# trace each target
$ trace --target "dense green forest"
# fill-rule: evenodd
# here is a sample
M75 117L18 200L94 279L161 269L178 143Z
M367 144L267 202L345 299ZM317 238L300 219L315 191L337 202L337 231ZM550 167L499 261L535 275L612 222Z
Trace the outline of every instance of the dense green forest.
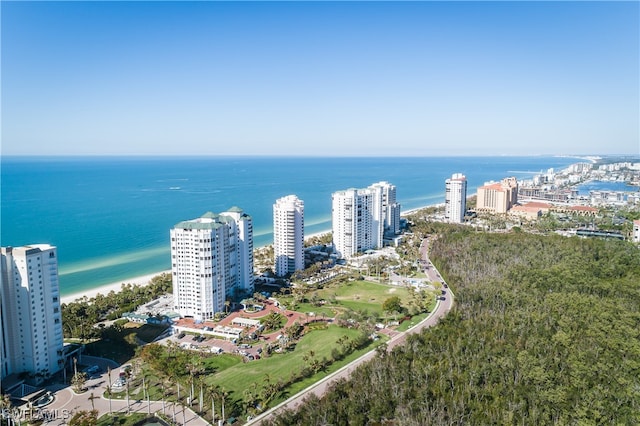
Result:
M411 337L406 344L357 369L348 381L340 381L322 398L311 397L298 411L282 413L273 423L280 425L363 425L368 424L403 425L445 425L458 424L481 425L599 424L640 425L640 249L627 242L544 236L522 233L500 234L474 233L459 227L441 231L431 250L431 257L456 295L456 307L438 326Z

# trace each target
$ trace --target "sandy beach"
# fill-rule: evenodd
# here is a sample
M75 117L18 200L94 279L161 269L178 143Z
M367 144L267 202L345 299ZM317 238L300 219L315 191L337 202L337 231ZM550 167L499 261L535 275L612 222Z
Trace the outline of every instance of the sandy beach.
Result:
M119 292L123 284L130 284L143 286L148 284L152 278L163 273L172 273L169 269L168 271L161 271L154 273L145 275L123 280L91 289L83 292L68 295L61 297L61 304L67 304L83 298L83 297L92 298L99 294L107 295L111 291Z
M76 301L85 297L89 299L94 297L98 294L102 294L105 295L112 291L119 292L123 284L130 284L143 286L148 284L152 278L163 273L171 273L171 270L167 270L141 276L131 278L94 288L83 292L66 295L61 298L61 303L66 304ZM444 204L437 204L435 205L425 206L409 210L401 213L401 217L416 211L429 207L439 206ZM331 232L331 230L314 233L306 236L307 239L324 235Z

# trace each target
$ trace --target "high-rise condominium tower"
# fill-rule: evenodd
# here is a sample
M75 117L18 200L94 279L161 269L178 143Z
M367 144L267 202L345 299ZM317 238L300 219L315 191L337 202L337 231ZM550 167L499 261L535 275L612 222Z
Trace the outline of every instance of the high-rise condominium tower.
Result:
M396 201L396 186L384 181L381 181L370 186L369 189L378 190L379 194L383 219L384 232L393 235L400 233L400 212L401 206Z
M64 366L63 349L63 335L58 277L58 268L56 247L44 244L19 247L2 247L0 258L0 280L1 288L0 313L1 317L0 342L1 378L11 374L27 372L35 375L46 376L57 372Z
M380 182L364 189L350 189L333 193L332 198L332 227L334 248L338 256L344 258L349 258L359 252L382 247L384 242L383 238L385 230L394 234L399 232L400 205L395 202L395 186L385 182Z
M212 319L215 313L224 310L225 300L253 294L254 290L253 275L253 233L251 217L235 206L228 211L218 214L208 212L199 218L178 223L171 231L172 278L175 310L182 316L188 316L198 320Z
M445 184L446 193L445 194L445 220L454 223L461 223L464 221L464 217L466 210L467 183L466 178L463 174L455 173L450 179L446 179Z
M304 202L294 195L291 195L278 199L273 206L275 274L278 276L284 276L293 272L304 269Z

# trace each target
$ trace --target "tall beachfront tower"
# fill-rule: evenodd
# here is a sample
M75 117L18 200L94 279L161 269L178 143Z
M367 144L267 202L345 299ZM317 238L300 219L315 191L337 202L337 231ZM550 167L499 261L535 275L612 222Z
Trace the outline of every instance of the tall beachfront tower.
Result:
M397 234L399 230L400 205L395 202L395 186L384 181L363 189L350 189L336 192L332 194L332 223L333 243L336 254L342 258L349 258L357 253L370 249L376 249L382 247L384 243L384 233L385 229Z
M0 282L1 288L0 313L1 317L0 340L1 378L11 374L27 372L34 375L47 376L55 373L62 369L64 365L62 320L59 290L57 252L56 247L46 244L39 244L20 247L1 247L0 258Z
M182 316L192 317L197 320L211 319L216 313L224 310L226 300L240 298L254 292L253 275L253 231L251 218L238 208L234 207L228 211L218 214L208 212L199 218L178 223L171 231L172 278L175 310Z
M277 200L273 206L274 234L274 252L275 262L274 268L276 276L284 276L293 272L304 269L304 202L293 195L288 195Z
M384 232L393 235L397 235L400 231L400 221L401 205L396 202L396 186L384 181L381 181L370 186L369 189L377 191L380 198L381 213L383 217Z
M461 223L464 221L464 217L466 210L467 182L466 178L463 174L457 173L450 178L445 180L445 220L452 223Z

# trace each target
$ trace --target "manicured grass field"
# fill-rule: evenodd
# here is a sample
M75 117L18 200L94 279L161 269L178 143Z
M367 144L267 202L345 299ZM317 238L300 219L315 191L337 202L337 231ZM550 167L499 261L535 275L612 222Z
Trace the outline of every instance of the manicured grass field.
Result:
M212 369L217 372L225 370L238 364L242 364L241 358L235 355L229 354L222 354L220 355L212 356L204 359L204 364L207 369Z
M326 288L318 291L319 297L327 299L334 297L339 304L349 309L367 311L374 313L379 316L383 315L382 305L384 301L393 296L398 296L405 305L409 300L409 295L406 288L398 286L393 286L366 281L353 281L339 286Z
M296 310L300 312L312 312L319 316L323 313L328 317L332 317L341 312L348 309L356 311L368 311L374 313L381 318L384 314L382 306L385 300L393 296L399 296L403 304L407 304L410 299L410 295L405 287L388 285L360 280L338 285L326 287L319 290L310 290L306 297L309 299L315 294L320 300L325 300L325 304L320 306L316 306L308 302L297 304ZM289 296L285 297L278 297L282 302L287 304L291 302L293 298ZM330 303L333 299L337 303Z
M163 325L140 324L132 323L125 324L125 334L135 333L138 338L143 341L148 343L151 342L166 330L167 326ZM129 329L131 333L126 333Z
M315 353L314 358L320 360L324 357L330 358L332 348L338 348L336 341L341 337L345 335L352 338L359 334L357 330L341 328L336 326L331 326L324 330L315 330L308 333L298 342L295 351L281 354L274 353L270 357L252 361L248 364L238 364L224 370L208 379L213 383L233 392L233 397L241 399L244 389L260 387L268 373L271 381L276 381L280 378L287 379L295 371L299 370L306 365L303 356L308 355L311 350Z

